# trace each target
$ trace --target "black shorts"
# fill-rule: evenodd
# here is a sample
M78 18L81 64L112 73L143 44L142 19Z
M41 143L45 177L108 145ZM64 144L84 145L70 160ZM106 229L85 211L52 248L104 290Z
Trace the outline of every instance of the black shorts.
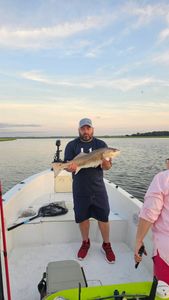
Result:
M110 210L107 194L105 192L103 193L99 193L98 195L74 197L74 205L75 219L76 223L80 223L92 217L93 218L99 221L106 222L108 222L108 218Z

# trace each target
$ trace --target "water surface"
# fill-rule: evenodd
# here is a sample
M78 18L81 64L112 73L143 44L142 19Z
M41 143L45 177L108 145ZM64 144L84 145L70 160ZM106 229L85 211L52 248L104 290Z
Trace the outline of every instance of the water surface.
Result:
M111 170L105 172L105 177L127 191L134 196L142 200L147 189L154 175L165 168L165 160L169 155L169 138L108 138L103 140L110 146L120 149L120 155L113 160L113 165ZM3 187L3 194L12 187L29 176L50 168L56 150L55 139L17 139L19 140L0 142L0 177ZM70 139L61 139L61 158L63 158L63 153L65 146Z

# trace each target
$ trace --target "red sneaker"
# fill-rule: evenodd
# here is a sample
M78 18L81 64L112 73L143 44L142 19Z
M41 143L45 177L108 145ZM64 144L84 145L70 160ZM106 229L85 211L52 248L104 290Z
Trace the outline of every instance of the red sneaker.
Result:
M114 263L115 261L115 255L111 247L111 245L112 244L103 242L102 247L101 249L104 254L105 254L105 258L108 263Z
M88 238L88 241L83 241L81 246L78 252L78 256L77 254L79 260L83 260L86 256L90 247L90 241Z

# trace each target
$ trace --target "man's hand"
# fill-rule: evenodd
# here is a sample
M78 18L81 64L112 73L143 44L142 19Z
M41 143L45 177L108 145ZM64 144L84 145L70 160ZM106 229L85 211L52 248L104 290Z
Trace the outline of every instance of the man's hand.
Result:
M143 245L143 242L141 241L137 241L136 244L134 254L135 263L140 263L142 260L142 255L140 255L140 251L139 251ZM145 247L143 252L145 256L146 255L147 257L147 253L145 249Z
M74 162L73 162L65 169L69 172L76 172L77 166L78 165Z
M112 163L111 159L109 160L103 159L101 165L101 166L103 170L108 170L112 167Z

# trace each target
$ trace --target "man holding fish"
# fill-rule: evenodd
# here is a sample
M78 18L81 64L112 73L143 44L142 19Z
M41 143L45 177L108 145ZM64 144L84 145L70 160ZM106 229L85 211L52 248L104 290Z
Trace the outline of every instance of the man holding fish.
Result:
M109 206L108 198L103 178L103 170L109 170L112 165L111 158L115 156L119 151L113 148L108 148L105 142L94 137L94 130L91 119L85 118L79 121L79 137L69 142L66 147L65 152L64 161L69 162L64 164L67 171L72 172L73 176L73 196L74 204L75 220L79 225L82 238L82 244L78 252L77 256L79 260L83 260L86 256L90 247L89 230L90 224L89 218L94 218L98 221L98 225L103 239L102 250L108 263L115 263L115 255L111 247L109 236L109 223L108 218L110 209Z

